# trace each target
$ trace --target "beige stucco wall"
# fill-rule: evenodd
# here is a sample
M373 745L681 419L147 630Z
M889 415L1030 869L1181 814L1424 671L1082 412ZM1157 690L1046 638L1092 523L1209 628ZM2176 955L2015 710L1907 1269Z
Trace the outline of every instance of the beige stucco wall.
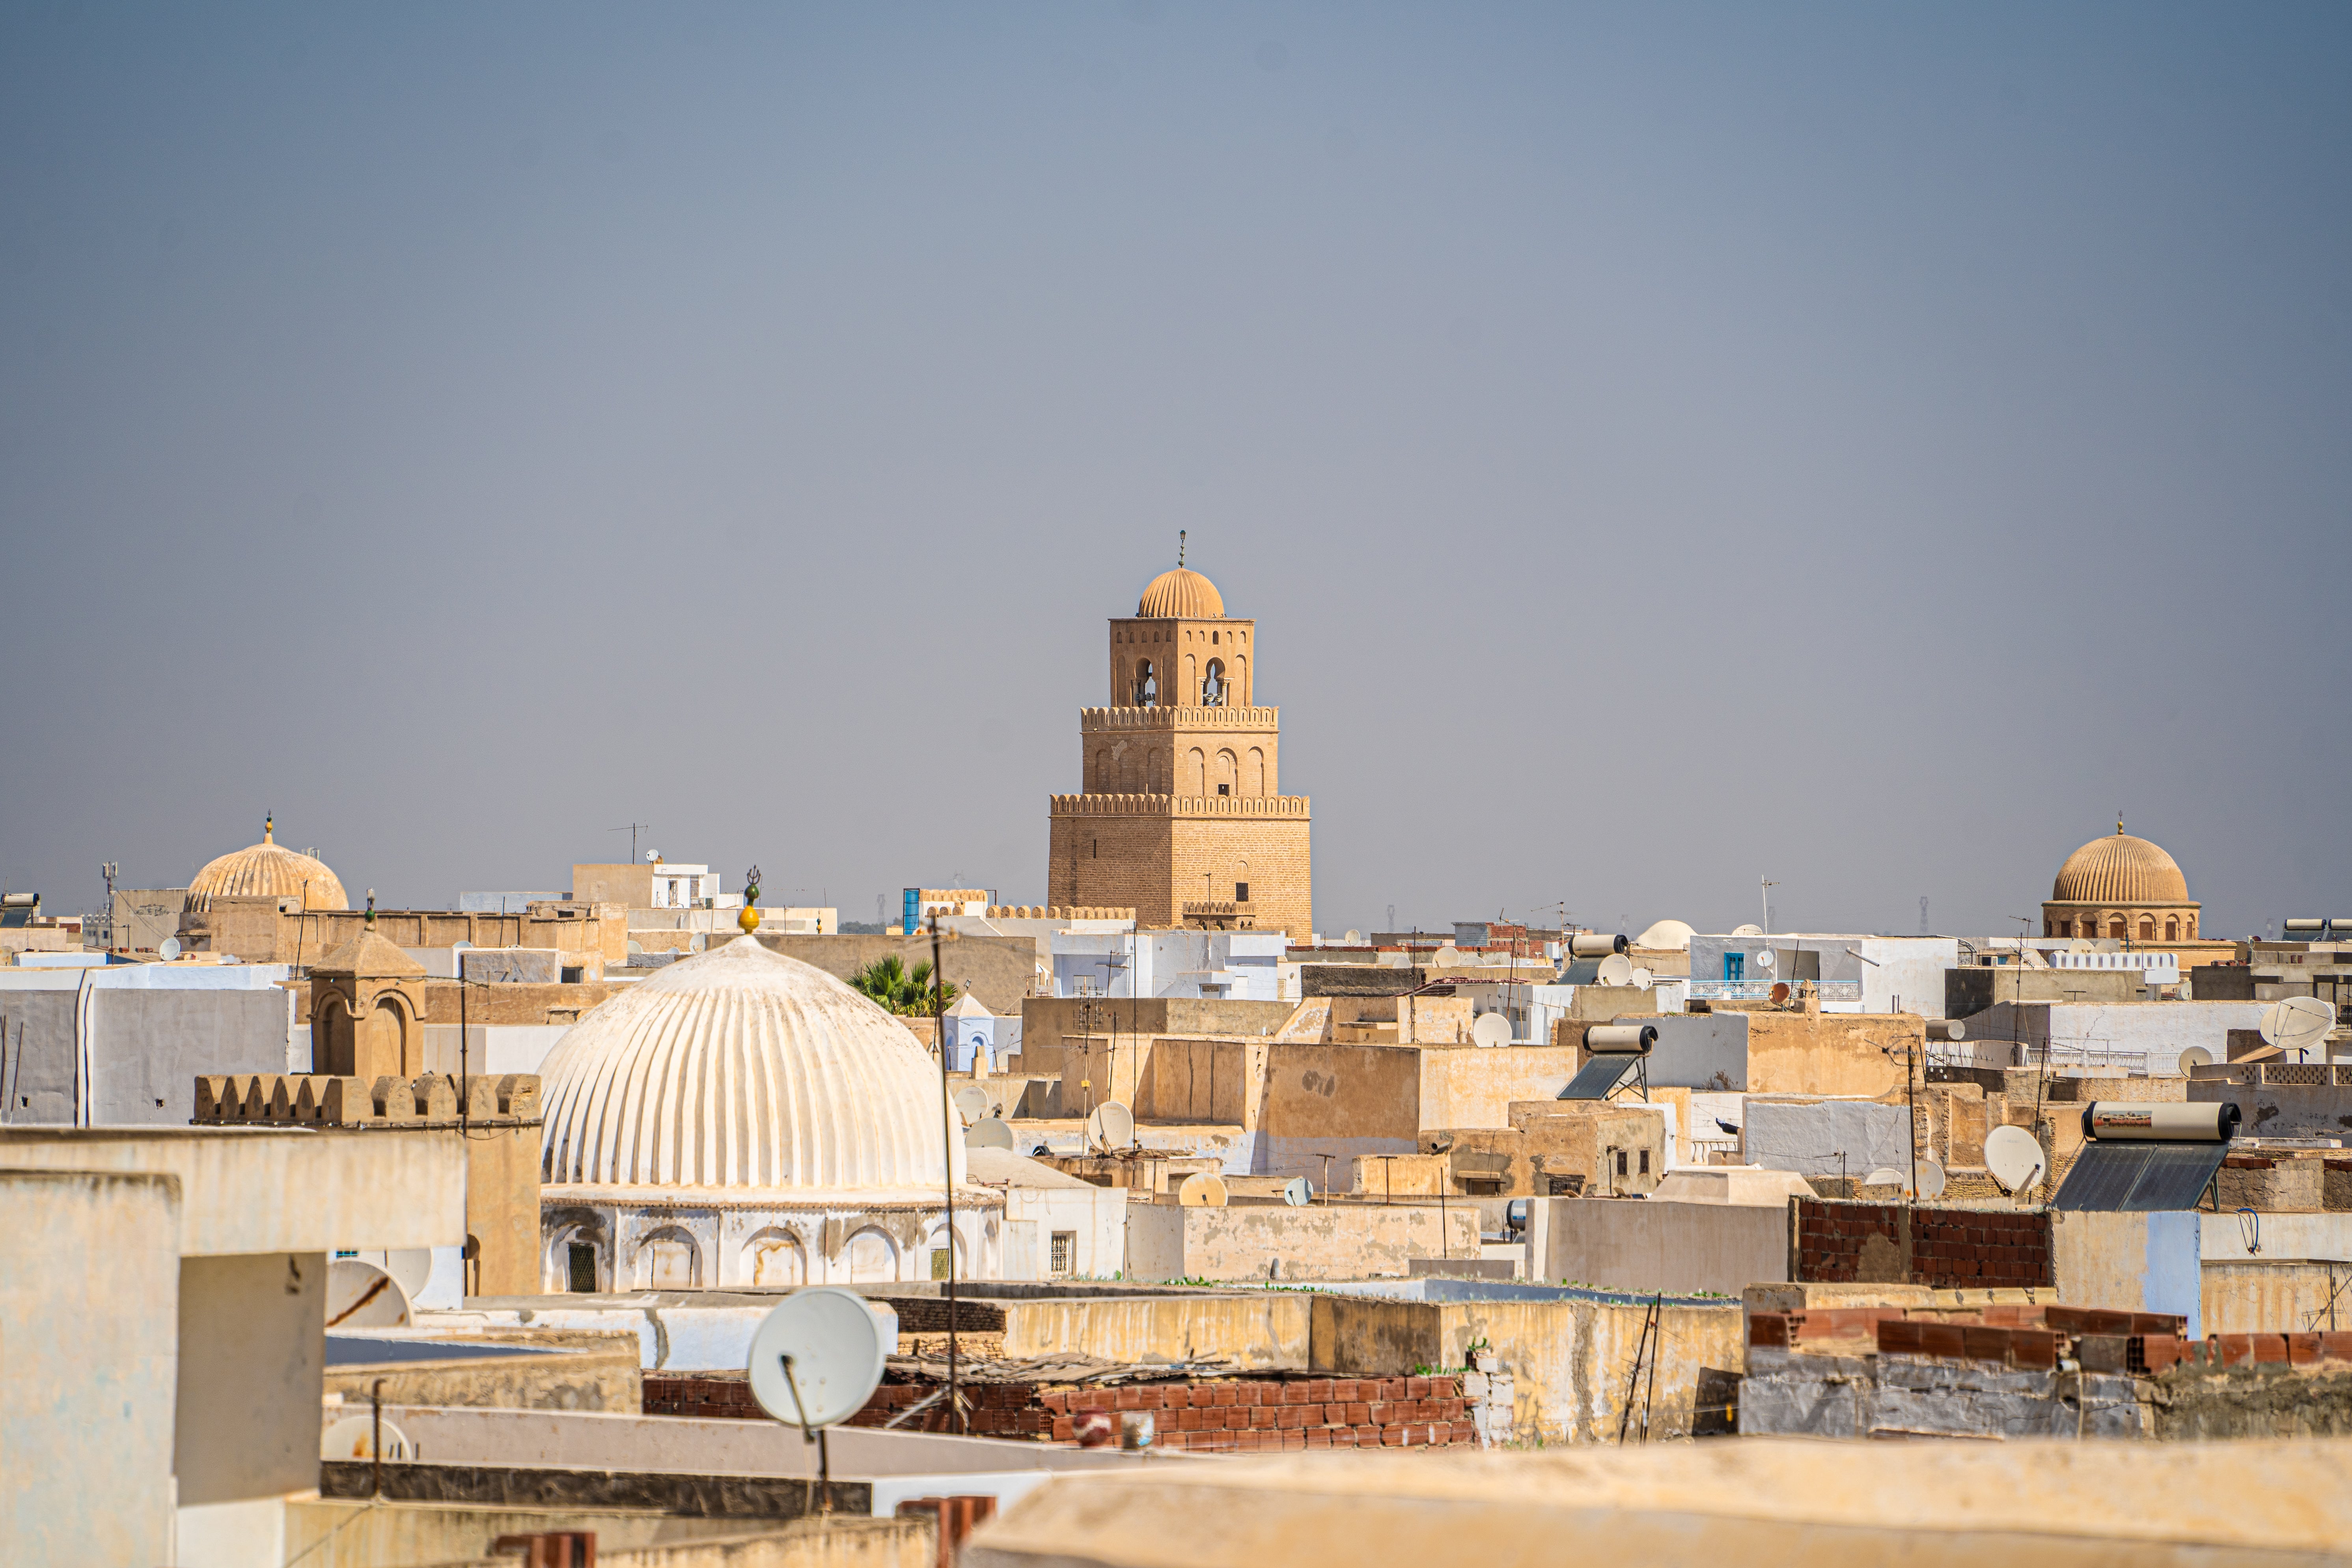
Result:
M1737 1298L1750 1284L1786 1281L1789 1277L1789 1212L1786 1205L1760 1206L1599 1198L1542 1198L1530 1205L1529 1242L1535 1279L1615 1289L1693 1294L1704 1291Z
M1511 1102L1554 1099L1577 1072L1578 1047L1556 1046L1522 1046L1503 1047L1452 1047L1423 1048L1421 1053L1419 1129L1498 1128L1511 1125L1507 1110Z
M1349 1204L1187 1208L1169 1202L1131 1206L1129 1218L1130 1276L1141 1279L1273 1280L1286 1281L1404 1277L1411 1258L1479 1257L1477 1211L1471 1205Z
M1307 1363L1309 1321L1308 1298L1301 1292L1260 1292L1211 1296L1160 1295L1006 1301L1004 1354L1016 1358L1074 1352L1127 1363L1163 1363L1200 1359L1225 1360L1250 1371L1304 1371Z
M1747 1091L1758 1094L1811 1094L1873 1098L1903 1091L1906 1081L1906 1047L1914 1061L1924 1060L1925 1019L1911 1014L1838 1015L1771 1010L1749 1010Z
M79 1568L87 1563L162 1563L169 1561L179 1279L180 1184L173 1175L0 1170L0 1211L8 1216L8 1262L0 1268L0 1554L17 1568Z
M2200 1300L2205 1334L2334 1331L2352 1327L2352 1263L2284 1259L2273 1262L2203 1262L2200 1270Z
M178 1310L179 1364L175 1406L178 1501L184 1508L277 1496L317 1486L319 1454L318 1410L323 1387L326 1255L322 1253L267 1254L186 1258L182 1268Z

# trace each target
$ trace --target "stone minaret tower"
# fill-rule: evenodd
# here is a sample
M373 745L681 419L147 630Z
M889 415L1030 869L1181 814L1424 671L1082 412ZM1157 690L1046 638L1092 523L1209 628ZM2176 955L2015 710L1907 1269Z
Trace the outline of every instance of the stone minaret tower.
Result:
M1255 704L1255 621L1227 617L1216 587L1181 563L1149 584L1133 617L1109 621L1110 706L1080 710L1083 794L1052 796L1048 899L1051 905L1132 907L1143 926L1286 930L1303 942L1312 927L1308 800L1278 794L1278 710Z

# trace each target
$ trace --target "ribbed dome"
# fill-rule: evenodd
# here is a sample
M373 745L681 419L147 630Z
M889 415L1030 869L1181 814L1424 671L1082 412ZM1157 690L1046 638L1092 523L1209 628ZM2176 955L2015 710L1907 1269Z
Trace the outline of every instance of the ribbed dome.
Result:
M549 1184L776 1188L940 1188L944 1156L940 1069L907 1029L870 1001L824 972L740 937L670 966L594 1009L569 1032L543 1064L543 1171ZM958 1183L964 1179L961 1135L953 1139Z
M1221 595L1213 584L1202 574L1180 566L1158 575L1146 589L1139 601L1138 616L1148 618L1221 618L1224 616Z
M304 909L339 910L350 908L345 890L336 875L318 858L274 845L274 821L266 818L264 840L255 846L216 858L203 868L189 885L185 903L199 910L210 897L301 897Z
M2190 902L2183 873L2168 854L2152 842L2123 833L2119 831L2084 845L2066 858L2053 883L2053 901L2127 904L2171 904Z

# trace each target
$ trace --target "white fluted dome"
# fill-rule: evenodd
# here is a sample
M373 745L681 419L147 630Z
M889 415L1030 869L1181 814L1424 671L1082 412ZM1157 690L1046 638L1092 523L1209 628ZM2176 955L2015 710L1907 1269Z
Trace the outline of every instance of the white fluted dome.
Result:
M940 1068L907 1028L831 974L740 938L674 964L594 1009L566 1035L543 1065L543 1173L548 1184L693 1187L914 1189L939 1191L947 1143L953 1147L958 1184L965 1176L961 1134L943 1141Z

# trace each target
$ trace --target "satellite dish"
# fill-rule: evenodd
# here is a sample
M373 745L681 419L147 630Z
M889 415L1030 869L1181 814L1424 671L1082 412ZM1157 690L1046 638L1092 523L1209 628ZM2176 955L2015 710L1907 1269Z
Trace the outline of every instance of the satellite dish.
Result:
M1918 1163L1917 1196L1923 1199L1931 1199L1942 1194L1947 1185L1946 1173L1937 1162L1923 1157Z
M1354 929L1349 929L1344 934L1343 940L1344 943L1350 946L1360 945L1363 940L1360 932Z
M173 961L180 957L183 950L181 942L176 937L165 937L159 946L158 951L161 959L167 962Z
M1984 1144L1986 1168L1994 1180L2011 1194L2025 1190L2043 1174L2047 1165L2042 1150L2031 1133L2020 1127L2005 1126L1992 1130Z
M1129 1106L1115 1100L1107 1100L1096 1107L1087 1120L1087 1131L1089 1146L1102 1149L1119 1149L1131 1146L1134 1142L1134 1117Z
M1754 961L1758 968L1769 972L1777 967L1777 955L1774 950L1767 948L1758 951L1754 955Z
M1458 948L1449 944L1438 947L1431 956L1431 966L1440 968L1454 967L1463 961Z
M2294 996L2278 1001L2265 1012L2259 1030L2264 1041L2284 1051L2305 1051L2318 1046L2336 1025L2335 1007L2315 997Z
M1305 1177L1297 1177L1286 1184L1281 1194L1285 1204L1290 1206L1307 1206L1311 1203L1314 1195L1312 1186Z
M1764 934L1760 927L1753 923L1744 923L1732 931L1729 934L1734 937L1758 937Z
M366 1461L374 1458L376 1420L372 1415L347 1415L328 1426L321 1436L320 1457L323 1460ZM414 1458L414 1447L400 1428L388 1419L381 1422L383 1458L394 1461L405 1461Z
M813 1431L845 1420L863 1408L880 1383L887 1348L879 1318L859 1295L837 1287L818 1286L794 1291L765 1317L752 1334L748 1359L749 1389L761 1408L775 1420Z
M1630 960L1621 954L1612 954L1599 961L1596 972L1597 982L1603 986L1624 986L1630 984L1633 968Z
M967 1147L996 1149L1010 1151L1016 1147L1013 1132L1008 1123L999 1118L990 1117L974 1121L966 1134Z
M643 954L645 950L640 942L633 938L626 942L626 952L633 954Z
M956 1109L965 1126L969 1127L989 1115L992 1104L987 1091L976 1086L969 1086L956 1091L952 1098Z
M1863 1179L1862 1184L1867 1186L1891 1185L1900 1187L1906 1185L1903 1173L1890 1167L1881 1167L1873 1171Z
M453 952L474 951L477 945L467 940L460 939L451 944Z
M1651 971L1644 967L1636 966L1632 971L1629 983L1638 989L1646 991L1652 988L1655 979Z
M1184 1179L1178 1190L1179 1205L1190 1207L1222 1207L1227 1205L1228 1198L1227 1189L1220 1177L1212 1172L1199 1172Z
M1776 982L1772 986L1769 993L1769 999L1775 1005L1785 1005L1791 994L1790 988L1785 982Z
M1507 1046L1512 1038L1512 1027L1507 1018L1502 1013L1489 1012L1479 1016L1474 1023L1472 1029L1472 1042L1475 1046L1491 1047Z
M393 1249L384 1255L386 1270L412 1301L425 1290L432 1271L433 1253L429 1247Z
M2178 1064L2182 1076L2190 1076L2196 1068L2211 1065L2214 1057L2210 1049L2200 1047L2190 1047L2180 1054Z
M355 1258L338 1258L330 1265L326 1283L325 1320L328 1330L409 1327L412 1321L409 1295L388 1271Z

